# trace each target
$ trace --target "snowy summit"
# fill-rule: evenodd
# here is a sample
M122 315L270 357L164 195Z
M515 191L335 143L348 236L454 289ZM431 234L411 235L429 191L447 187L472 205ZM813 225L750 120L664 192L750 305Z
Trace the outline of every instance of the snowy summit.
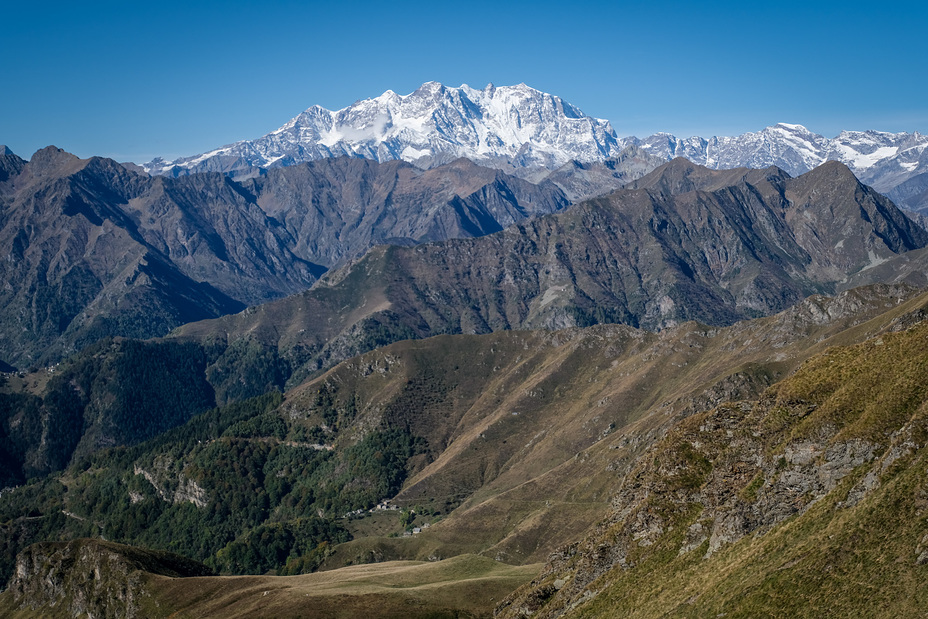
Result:
M578 109L556 96L544 93L524 85L495 87L491 84L480 91L465 85L452 89L436 82L427 82L411 94L401 95L389 91L375 98L360 101L335 112L316 106L311 107L275 131L254 141L241 141L197 156L181 158L171 162L157 159L143 166L149 173L174 175L202 171L228 171L253 166L283 166L321 158L347 155L383 161L401 159L423 167L431 167L463 157L491 167L520 169L531 168L556 168L571 160L594 161L615 155L621 150L615 132L607 121L586 116Z
M591 117L555 95L544 93L524 84L476 89L463 85L455 89L429 81L407 96L388 91L376 98L363 100L334 112L318 106L311 107L275 131L253 141L241 141L203 154L167 162L159 158L141 166L150 173L175 176L208 171L231 173L257 167L280 167L323 158L345 156L366 158L378 161L404 160L426 169L463 157L485 166L500 169L534 181L570 161L595 162L617 156L624 148L633 145L666 161L681 155L698 164L717 169L741 167L765 168L774 164L792 175L802 174L831 159L843 162L864 182L917 210L928 206L928 175L928 137L917 133L887 133L875 131L844 131L834 138L825 138L801 125L781 123L734 137L680 138L663 132L641 139L632 136L619 138L608 121Z

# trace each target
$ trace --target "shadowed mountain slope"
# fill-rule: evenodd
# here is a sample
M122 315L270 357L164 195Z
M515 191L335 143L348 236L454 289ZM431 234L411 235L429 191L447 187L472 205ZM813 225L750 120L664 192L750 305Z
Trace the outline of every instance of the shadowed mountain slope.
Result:
M39 150L28 163L12 154L0 155L0 249L8 258L0 271L7 286L0 294L0 342L6 342L3 361L16 365L48 363L106 334L152 338L180 324L231 312L308 288L327 268L365 252L373 243L394 242L403 244L493 232L522 219L563 209L568 203L561 190L551 183L535 185L462 160L425 172L400 161L387 164L345 158L280 169L240 183L216 173L191 175L176 179L141 175L105 158L79 159L54 147Z
M268 216L283 224L295 240L295 251L329 267L358 256L375 244L389 243L410 244L454 238L479 236L498 231L526 218L562 210L569 202L554 184L546 182L537 185L461 159L425 172L405 162L394 161L380 164L370 160L341 157L270 170L264 175L241 182L242 188L251 194Z
M41 363L69 353L83 344L113 332L136 337L152 337L183 323L242 309L242 305L208 284L197 282L178 270L164 254L144 242L132 217L118 205L125 205L142 179L109 160L97 159L82 160L51 147L38 152L30 163L21 165L19 173L0 184L0 250L6 258L0 265L0 276L6 285L0 293L0 338L4 360L15 365Z

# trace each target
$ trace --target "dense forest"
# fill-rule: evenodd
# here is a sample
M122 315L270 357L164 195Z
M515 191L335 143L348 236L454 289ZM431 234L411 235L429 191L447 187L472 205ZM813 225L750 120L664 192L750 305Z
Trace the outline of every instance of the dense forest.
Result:
M201 561L222 574L272 573L293 574L315 570L332 546L351 539L343 518L353 510L366 509L397 493L407 475L407 463L412 456L428 452L426 442L400 427L377 428L355 442L338 434L353 414L352 407L337 403L323 383L315 395L313 408L303 419L284 418L279 409L283 397L277 391L196 414L184 423L140 444L102 449L80 456L61 474L33 478L23 485L3 492L0 504L0 537L3 541L0 580L8 580L16 553L33 541L91 536L145 547L172 551Z

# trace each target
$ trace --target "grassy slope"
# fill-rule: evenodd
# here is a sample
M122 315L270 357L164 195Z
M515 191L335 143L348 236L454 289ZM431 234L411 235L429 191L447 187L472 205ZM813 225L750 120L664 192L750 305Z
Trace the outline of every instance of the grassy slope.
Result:
M193 580L173 580L155 577L149 582L153 592L152 608L173 609L172 617L294 617L441 617L489 616L495 603L516 587L530 579L538 570L538 565L515 567L474 556L462 556L434 563L396 562L350 567L330 572L283 577L249 576L226 578L200 578Z
M196 618L346 618L366 616L427 618L478 617L489 616L495 604L512 590L530 579L539 570L540 565L510 566L470 554L439 562L394 562L352 567L329 572L287 577L260 576L175 578L141 570L130 577L141 584L135 595L138 615L150 619L170 617L175 619ZM10 591L0 595L0 615L14 619L51 619L70 617L69 601L39 608L15 604ZM127 560L131 562L140 551L128 548Z
M537 572L539 565L515 567L471 555L464 555L436 563L396 562L350 567L334 571L291 577L210 577L184 580L153 577L148 581L153 596L148 609L154 617L158 615L176 617L226 618L232 616L246 618L269 617L281 618L314 617L347 618L368 616L385 617L450 617L489 616L494 605L514 588L527 581Z
M720 400L751 396L805 359L833 345L853 344L883 331L893 323L924 312L928 296L883 287L849 292L835 299L813 299L781 315L715 330L690 323L656 335L610 326L560 332L505 332L476 337L459 336L400 343L353 359L291 393L277 412L292 427L320 422L320 412L314 401L322 384L331 388L332 410L338 410L336 445L349 445L380 424L406 427L439 448L433 461L410 461L411 478L396 499L400 504L435 508L444 515L440 522L413 538L367 537L338 546L326 565L330 568L375 560L443 558L472 553L513 564L536 565L558 546L578 538L584 530L607 514L617 485L647 450L683 414L693 419ZM232 583L291 582L261 577L209 581L221 599L236 600ZM165 599L187 603L194 605L197 588L176 582L178 590ZM360 520L354 530L389 531L389 523L367 526ZM339 571L335 579L358 573Z
M562 567L548 566L546 578L523 590L506 612L510 614L521 605L534 606L539 616L628 617L922 616L928 597L928 567L922 554L928 547L928 449L928 324L920 323L905 331L884 333L861 344L832 348L808 361L796 374L771 387L756 404L720 408L688 418L649 451L617 496L616 510ZM797 482L802 469L788 458L811 445L812 465L826 471L846 445L874 445L873 456L865 456L830 490L813 489L793 496L795 515L772 525L761 526L713 552L710 538L690 551L684 547L685 536L696 523L713 532L727 516L740 513L757 518L752 506L764 506L764 494ZM594 565L601 575L580 590L564 586L565 595L543 587L589 574ZM718 499L719 480L724 480L725 500ZM647 496L636 495L632 488L647 488ZM629 569L609 558L622 556ZM589 553L593 548L601 548L598 560ZM660 526L641 527L650 520Z
M713 331L691 323L655 336L624 328L598 327L578 332L493 334L474 339L450 338L397 344L378 354L409 360L402 347L417 347L422 355L421 363L400 370L396 361L387 372L368 371L368 367L379 367L373 352L358 359L353 379L346 365L329 373L327 378L380 403L395 397L396 380L389 375L400 371L419 372L422 366L435 368L459 358L455 344L484 342L483 352L495 348L495 355L480 362L487 366L487 378L474 384L477 397L453 401L465 411L439 407L431 413L447 425L458 419L442 454L410 479L396 501L440 510L463 489L465 497L442 522L413 538L363 538L339 546L327 564L333 566L369 561L372 557L425 559L472 551L514 563L543 561L555 547L570 542L607 513L617 477L693 402L692 396L703 393L692 412L726 399L752 397L803 360L833 345L857 342L885 328L893 320L926 304L928 297L876 303L861 290L844 296L844 303L856 308L840 319L836 301L817 299L789 313ZM299 409L300 393L293 393L289 402ZM833 315L830 320L811 320L820 313Z
M924 453L911 460L887 485L853 509L842 509L836 504L847 494L856 478L851 478L800 517L761 537L748 537L703 562L697 551L650 570L647 565L620 575L607 585L606 592L587 606L577 609L577 617L621 616L626 617L708 617L725 613L725 617L909 617L922 616L928 602L928 567L916 565L926 531L925 492L926 457Z

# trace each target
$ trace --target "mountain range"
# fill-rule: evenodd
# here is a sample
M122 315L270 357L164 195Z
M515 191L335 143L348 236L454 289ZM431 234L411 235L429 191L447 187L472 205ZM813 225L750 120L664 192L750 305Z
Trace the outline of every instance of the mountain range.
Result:
M1 292L0 338L4 362L15 366L50 363L105 335L151 338L189 321L228 313L309 288L325 270L359 256L376 243L409 244L496 232L527 217L560 211L570 203L562 190L550 182L534 184L462 159L425 171L399 160L385 163L342 157L276 169L255 178L234 180L214 172L174 178L143 175L105 158L80 159L55 147L39 150L28 163L11 152L0 156L0 247L7 258L0 266L0 275L7 284Z
M84 349L44 387L10 405L1 437L0 478L15 482L60 469L108 445L132 444L149 438L212 406L289 388L353 356L404 339L525 329L551 330L614 323L661 331L694 320L716 327L781 311L812 294L831 293L874 282L923 284L928 234L877 192L861 184L843 164L831 161L796 179L778 168L711 170L679 157L619 190L554 213L527 218L526 209L559 210L567 203L555 185L535 185L461 159L425 172L403 162L380 163L344 157L271 170L266 176L235 180L213 172L172 179L138 175L107 159L83 160L49 148L11 177L10 230L28 230L42 242L22 243L21 261L31 266L15 272L38 285L60 271L57 293L36 299L23 283L6 307L76 313L62 333L47 322L33 327L45 340L31 334L8 308L5 332L11 362L61 358L67 346ZM425 242L404 235L405 245L380 245L324 274L315 284L295 282L301 292L239 311L234 298L261 284L279 293L281 284L269 276L292 273L299 253L333 261L348 258L353 247L363 248L386 229L406 232L415 224L441 235L480 236ZM137 297L178 303L177 286L146 277L115 276L85 307L78 304L105 280L107 263L139 254L189 286L187 302L203 304L210 296L196 294L196 285L227 301L228 306L201 310L226 314L206 321L156 313ZM129 342L87 344L110 335L168 337L158 346ZM493 226L463 228L464 215L482 209ZM125 387L141 371L158 385ZM46 250L47 239L66 242L72 253ZM436 200L436 209L421 209L423 195ZM73 286L74 272L93 274ZM209 284L195 283L188 274L208 278ZM57 270L41 270L53 259ZM458 225L435 228L441 220Z
M290 368L316 371L358 353L396 340L447 333L484 333L506 329L554 329L603 323L619 323L660 330L692 319L717 326L780 311L811 294L833 292L866 283L873 269L928 244L928 234L880 194L860 184L844 164L829 162L795 179L779 168L714 171L677 158L627 187L600 198L582 202L561 213L531 219L490 235L407 247L379 246L360 259L327 274L308 291L234 315L184 325L171 335L203 341L249 342L287 358Z
M315 105L273 132L254 141L243 141L195 156L168 162L157 159L142 166L150 173L175 175L198 171L228 172L247 167L285 166L304 161L343 155L368 158L381 162L400 159L429 168L464 156L480 164L514 171L529 168L556 168L572 159L588 161L611 157L622 150L608 121L591 118L556 96L540 92L523 84L496 88L491 84L481 91L468 87L448 88L437 82L429 82L405 97L389 91L376 98L360 101L335 113Z
M141 166L149 173L175 176L204 171L242 174L255 167L279 167L310 160L339 156L362 157L378 161L403 160L427 169L461 157L536 181L572 160L585 163L616 158L626 147L635 146L664 162L681 155L700 165L716 169L778 166L795 177L829 160L844 162L861 180L894 199L900 207L915 211L928 207L928 137L915 132L844 131L834 138L825 138L799 125L782 123L736 137L677 137L663 132L644 138L618 136L609 122L586 115L562 99L523 85L495 87L491 84L480 91L465 85L455 88L429 81L408 96L389 91L378 97L360 101L335 112L314 105L278 129L255 140L245 140L193 156L167 161L158 158Z
M390 92L333 113L315 106L272 134L184 160L137 165L45 148L26 161L0 146L0 476L0 614L11 617L102 616L340 616L717 616L916 615L928 602L928 490L923 473L928 442L928 234L918 213L901 211L888 194L915 210L925 197L923 135L845 132L831 140L785 123L735 138L626 138L562 100L526 87L448 88L433 82L406 96Z

